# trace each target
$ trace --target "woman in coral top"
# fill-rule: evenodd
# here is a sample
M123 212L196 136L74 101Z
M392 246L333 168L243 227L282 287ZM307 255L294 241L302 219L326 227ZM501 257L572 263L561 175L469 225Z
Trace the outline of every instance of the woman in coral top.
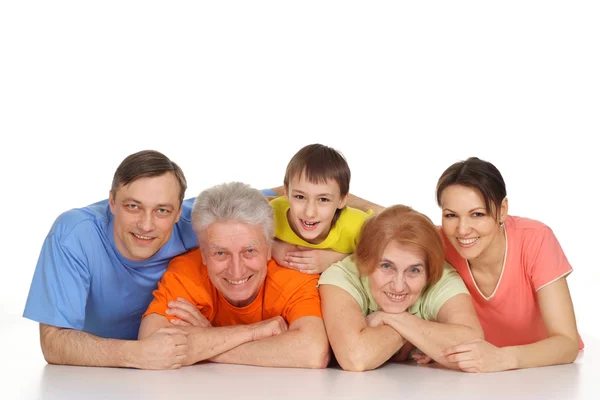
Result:
M470 293L485 336L485 340L475 340L448 348L442 354L451 362L457 362L462 370L472 372L487 372L570 363L574 361L583 345L578 335L572 301L566 279L572 269L552 230L541 222L509 215L505 184L501 174L494 165L486 161L474 157L451 165L439 178L436 194L438 204L442 210L442 230L446 248L446 259L461 275Z

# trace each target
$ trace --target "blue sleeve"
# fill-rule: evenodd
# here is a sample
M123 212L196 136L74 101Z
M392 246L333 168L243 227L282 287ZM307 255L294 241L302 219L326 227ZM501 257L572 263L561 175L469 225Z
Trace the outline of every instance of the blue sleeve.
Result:
M71 250L60 241L56 234L51 232L45 240L34 274L24 312L23 317L42 323L54 326L80 330L84 329L86 303L90 286L90 275L88 266Z
M262 189L261 191L264 196L276 197L278 195L271 189Z

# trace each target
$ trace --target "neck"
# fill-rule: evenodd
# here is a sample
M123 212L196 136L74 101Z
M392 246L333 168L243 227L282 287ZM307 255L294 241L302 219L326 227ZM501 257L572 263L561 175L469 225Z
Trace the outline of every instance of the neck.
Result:
M497 272L501 271L504 263L504 259L506 252L506 238L505 229L502 227L498 227L498 231L493 241L485 251L476 258L468 260L471 268L479 270L486 270L492 272Z

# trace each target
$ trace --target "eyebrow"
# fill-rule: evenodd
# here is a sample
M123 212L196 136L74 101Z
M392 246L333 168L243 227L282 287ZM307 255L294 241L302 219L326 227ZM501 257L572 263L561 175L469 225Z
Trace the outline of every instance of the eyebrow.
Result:
M418 262L410 265L408 265L408 268L420 267L424 267L425 266L423 262ZM388 263L396 267L396 264L392 261L388 259L384 258L380 261L383 262Z
M128 197L122 200L123 203L132 202L138 204L142 204L144 203L132 197ZM164 203L156 205L156 208L176 208L170 203Z
M317 197L326 196L333 197L333 194L331 193L321 193L316 195ZM294 189L293 188L292 193L297 193L305 195L306 193L300 190Z
M468 211L468 213L471 213L477 210L486 210L486 208L484 207L477 207ZM449 211L455 213L457 213L451 209L447 208L444 208L443 211Z

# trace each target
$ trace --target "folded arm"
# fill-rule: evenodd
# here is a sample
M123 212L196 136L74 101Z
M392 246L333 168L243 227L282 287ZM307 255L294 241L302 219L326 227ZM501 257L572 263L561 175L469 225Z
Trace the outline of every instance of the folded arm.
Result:
M401 347L405 343L405 339L394 329L388 326L369 327L357 301L347 292L341 288L333 285L322 284L319 288L321 296L323 314L326 328L333 351L341 367L346 370L361 371L375 369L390 359Z
M538 342L526 345L506 347L507 357L511 362L510 369L515 369L572 363L579 353L579 339L573 305L566 279L566 276L537 291L537 297L541 312L549 337Z
M457 363L451 362L445 357L441 355L442 351L449 347L468 341L478 339L483 339L483 332L474 309L471 298L468 294L458 294L447 301L438 312L437 321L427 321L406 312L399 314L390 314L384 313L383 320L385 324L393 328L407 340L429 357L448 368L459 369Z
M176 328L163 329L144 341L123 340L103 338L81 331L72 329L60 328L40 323L40 337L42 352L47 362L51 364L103 367L124 367L146 369L170 369L179 368L184 360L187 347L186 333Z
M208 327L182 326L177 328L189 333L189 348L186 360L184 365L191 365L201 361L205 360L232 349L242 344L254 340L253 330L250 326L242 325L237 326L221 327ZM138 338L142 340L150 336L159 329L172 326L167 318L158 314L150 314L143 318L140 328Z
M576 359L579 350L577 329L573 307L566 280L564 277L536 292L542 315L549 337L535 343L516 346L497 347L486 341L478 339L451 347L444 351L444 356L451 362L456 362L461 369L468 372L492 372L515 369L545 366L570 363Z
M209 360L215 362L252 365L270 367L324 368L326 367L329 361L329 346L322 318L311 316L306 316L296 319L289 327L289 331L257 341L245 343L226 352L220 353Z

